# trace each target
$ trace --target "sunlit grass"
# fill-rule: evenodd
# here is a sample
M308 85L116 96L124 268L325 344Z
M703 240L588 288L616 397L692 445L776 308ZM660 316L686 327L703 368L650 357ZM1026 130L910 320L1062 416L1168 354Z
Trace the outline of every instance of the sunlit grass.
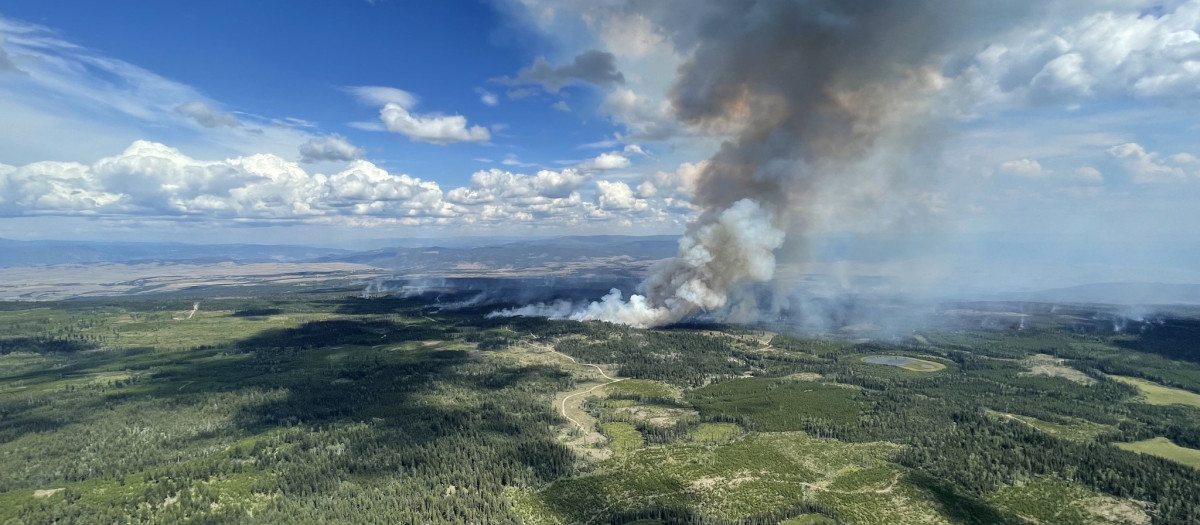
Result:
M1184 447L1177 445L1165 437L1158 437L1137 442L1123 443L1115 443L1115 445L1125 450L1156 456L1185 465L1200 469L1200 450Z
M1180 404L1200 408L1200 394L1180 389L1168 387L1142 379L1114 375L1109 378L1137 387L1148 404L1163 405Z

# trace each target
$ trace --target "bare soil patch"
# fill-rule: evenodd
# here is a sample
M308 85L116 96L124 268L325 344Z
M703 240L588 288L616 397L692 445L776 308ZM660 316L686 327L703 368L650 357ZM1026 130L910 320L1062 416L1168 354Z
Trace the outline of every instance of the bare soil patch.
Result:
M1084 385L1092 385L1097 381L1080 371L1063 365L1067 360L1044 354L1038 354L1023 361L1023 363L1030 371L1021 373L1021 375L1040 375L1054 377L1060 377Z
M53 489L45 489L35 490L33 494L33 498L46 498L65 490L65 488L57 488Z

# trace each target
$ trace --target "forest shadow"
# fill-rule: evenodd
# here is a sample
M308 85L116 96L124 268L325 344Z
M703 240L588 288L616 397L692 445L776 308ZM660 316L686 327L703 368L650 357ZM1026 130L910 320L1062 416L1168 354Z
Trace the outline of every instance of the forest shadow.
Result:
M1165 319L1161 325L1149 324L1133 338L1117 338L1113 343L1119 347L1146 353L1156 354L1169 359L1196 363L1200 363L1200 320L1188 319Z
M582 476L559 481L555 484L564 483L574 485L563 491L556 491L554 485L542 491L545 496L542 500L552 511L554 515L563 517L568 523L607 523L616 524L649 523L680 524L705 523L709 521L692 509L696 505L695 497L681 480L666 476L655 476L652 480L638 477L624 478L621 473L606 473L596 477ZM637 502L635 507L627 506L630 499L645 498L644 502ZM614 486L627 487L623 492L614 492L610 489ZM631 510L611 509L618 503L625 503L624 507ZM655 500L659 498L670 499L669 503Z
M238 310L231 314L231 317L264 317L284 314L285 310L278 308L248 308L244 309Z
M335 319L309 322L293 328L278 328L265 331L236 342L235 347L242 352L264 352L295 350L310 350L318 348L345 345L366 346L432 339L445 335L443 330L422 326L407 326L388 320Z
M87 351L60 355L51 366L11 371L28 377L20 387L39 392L0 405L0 441L13 441L32 434L72 436L103 426L100 438L139 425L150 435L145 462L113 467L97 477L124 481L131 473L145 472L139 479L155 490L146 501L162 501L171 490L181 490L174 480L218 476L255 478L251 491L283 495L279 514L293 518L313 512L312 501L320 501L321 509L351 508L347 494L403 488L406 503L417 505L427 490L444 495L447 487L458 486L460 494L442 504L458 513L503 503L504 486L536 487L569 474L576 458L555 439L555 430L563 421L551 402L556 391L568 388L571 376L557 367L491 358L467 345L466 335L517 337L507 330L486 333L463 316L414 321L409 313L323 320L263 331L225 343L188 348ZM142 447L130 439L105 440L95 451L122 459ZM259 316L274 305L259 303L229 309ZM426 480L437 480L438 486L429 489Z
M445 304L450 304L462 302L474 297L478 293L467 291L431 291L409 295L384 295L367 298L357 297L349 297L324 301L325 305L332 307L335 313L350 315L369 315L399 313L406 313L414 316L423 314L424 309Z
M962 493L950 485L924 472L913 472L905 476L905 480L933 497L934 501L940 506L945 515L955 523L971 525L987 525L1026 524L1026 521L998 509L972 495Z
M94 348L94 345L78 340L46 337L17 337L0 339L0 355L8 354L14 352L27 352L41 355L53 353L71 354Z
M66 421L62 418L57 417L35 416L15 411L10 415L8 407L0 406L0 419L3 423L3 428L0 428L0 444L11 442L26 434L52 432L66 426Z
M312 322L294 328L272 329L230 344L236 353L220 360L200 359L175 364L155 375L154 380L129 394L113 393L110 402L124 397L152 397L168 404L203 403L208 393L239 390L286 391L286 395L240 409L234 417L239 436L253 436L279 429L303 426L312 429L330 429L346 423L370 423L372 445L397 451L468 439L474 443L486 443L509 461L526 466L539 480L548 481L564 474L568 461L548 462L546 458L567 455L545 430L560 422L549 404L538 403L528 392L542 390L549 394L566 386L571 374L547 365L515 366L482 361L467 351L441 349L436 346L396 344L442 338L443 331L378 320L332 320ZM353 462L355 475L392 475L397 467L392 461L373 463ZM468 405L455 400L460 398L478 400Z

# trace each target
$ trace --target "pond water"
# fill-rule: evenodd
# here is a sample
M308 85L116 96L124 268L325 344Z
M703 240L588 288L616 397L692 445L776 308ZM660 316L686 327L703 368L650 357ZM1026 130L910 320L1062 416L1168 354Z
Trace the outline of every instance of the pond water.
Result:
M870 356L863 358L863 361L869 363L896 366L900 367L910 365L920 369L934 369L937 367L932 364L919 360L907 357L899 356Z

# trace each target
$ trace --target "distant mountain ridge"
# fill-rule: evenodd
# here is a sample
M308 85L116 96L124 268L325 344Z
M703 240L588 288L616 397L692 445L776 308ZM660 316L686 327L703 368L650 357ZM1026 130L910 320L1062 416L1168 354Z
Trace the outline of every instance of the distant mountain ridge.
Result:
M158 243L154 242L21 241L0 238L0 268L31 267L71 264L119 263L125 264L154 262L199 264L231 262L240 264L270 262L285 263L354 263L385 269L395 277L512 278L562 277L597 278L641 278L654 262L675 256L678 250L678 237L672 235L644 236L598 235L516 240L497 238L494 244L464 245L447 238L444 246L403 246L405 239L396 239L396 247L363 251L295 245ZM988 299L1031 302L1142 305L1171 305L1200 304L1200 284L1180 284L1116 281L1018 292L992 292L984 294ZM835 250L818 258L860 259Z
M42 240L36 241L21 241L0 238L0 267L44 266L66 264L157 262L180 262L203 263L232 262L242 263L257 262L298 262L350 254L354 251L293 245L223 244L204 245L200 244L144 242L106 242Z
M1135 282L1122 282L1118 283L1098 283L1028 292L1003 294L1003 299L1037 302L1050 302L1102 304L1147 305L1169 305L1200 304L1200 284L1139 283Z
M677 236L628 236L606 235L602 236L573 236L512 242L474 247L443 247L439 246L387 248L324 258L321 262L352 262L403 271L432 272L442 270L464 270L527 269L597 262L603 260L614 262L645 263L675 256L678 248Z
M425 270L477 268L484 269L517 268L524 269L605 259L635 262L656 260L674 256L677 250L677 236L636 236L603 235L599 236L568 236L555 238L522 240L500 239L494 244L461 246L448 239L445 246L400 246L364 251L296 245L230 244L191 244L172 242L105 242L49 240L23 241L0 238L0 267L48 266L66 264L166 262L211 263L228 262L242 263L261 262L351 262L391 269L416 269Z

